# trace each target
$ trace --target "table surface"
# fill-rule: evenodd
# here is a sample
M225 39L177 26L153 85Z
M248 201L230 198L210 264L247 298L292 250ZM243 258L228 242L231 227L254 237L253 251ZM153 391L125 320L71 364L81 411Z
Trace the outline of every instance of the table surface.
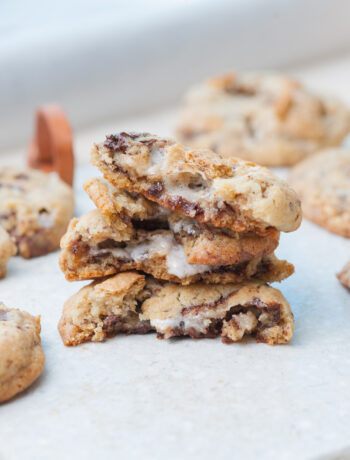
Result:
M295 335L289 345L272 347L249 340L239 344L225 345L216 339L159 341L153 333L145 336L119 336L105 342L69 348L63 346L56 328L63 303L85 283L67 283L58 266L58 252L31 260L15 258L10 261L8 276L0 282L2 300L8 306L22 308L36 315L41 314L43 347L47 357L43 374L32 387L0 408L0 460L35 459L71 459L116 458L175 459L179 458L300 459L336 458L333 454L339 451L345 452L340 458L350 458L348 451L344 451L350 444L350 356L349 337L350 315L350 293L340 285L335 275L350 256L350 240L331 234L305 220L297 232L282 235L277 255L292 262L296 268L295 274L278 286L289 301L295 316ZM75 185L78 215L93 206L82 191L82 181L98 173L91 166L87 166L88 144L101 138L102 133L126 128L147 130L167 134L175 113L170 111L113 123L78 134L76 145L79 163ZM305 69L301 76L319 88L338 80L337 90L344 90L346 79L350 74L350 64L319 67L316 71ZM0 160L18 161L18 156L12 154ZM285 175L286 171L279 169L278 174ZM345 96L350 100L350 90Z

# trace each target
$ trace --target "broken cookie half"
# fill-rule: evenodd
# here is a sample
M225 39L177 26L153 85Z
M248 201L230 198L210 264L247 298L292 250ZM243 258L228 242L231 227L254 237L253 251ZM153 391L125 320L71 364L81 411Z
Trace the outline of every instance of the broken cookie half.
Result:
M272 345L286 343L291 339L294 327L294 320L288 303L279 291L265 284L250 282L226 285L197 283L190 286L183 286L163 281L131 271L119 274L112 277L96 281L84 287L66 302L58 328L65 345L75 345L88 341L101 341L110 336L120 333L144 333L156 330L159 338L168 338L180 336L188 336L192 338L213 338L219 336L227 343L239 341L246 335L252 335L257 341Z
M163 138L147 133L128 133L123 132L107 136L105 141L94 146L92 150L92 163L98 167L109 182L130 192L136 192L165 208L174 211L203 223L208 223L216 227L228 228L236 232L252 232L262 234L272 227L279 231L291 232L297 229L301 222L301 210L300 201L294 190L290 188L286 182L278 178L270 171L253 163L234 158L226 159L210 150L196 150L185 147L170 139Z
M153 226L148 222L135 222L128 229L120 230L112 223L107 222L98 210L93 210L76 219L72 220L66 233L61 242L60 266L68 280L76 280L93 279L135 269L150 274L159 279L188 284L202 280L209 283L218 283L239 282L253 278L267 282L280 281L294 273L293 265L277 259L272 252L278 242L278 237L273 233L260 240L252 235L238 236L219 235L205 230L197 235L183 235L170 227L165 230L158 224L159 229L147 230Z

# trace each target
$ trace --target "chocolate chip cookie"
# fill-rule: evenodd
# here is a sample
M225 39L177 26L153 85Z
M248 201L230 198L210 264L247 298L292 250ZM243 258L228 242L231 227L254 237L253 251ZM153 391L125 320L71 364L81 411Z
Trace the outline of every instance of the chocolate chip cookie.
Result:
M40 317L35 318L29 314L16 309L7 308L4 304L0 303L0 403L6 401L25 389L35 381L41 373L44 365L44 354L41 346L40 331Z
M301 199L303 212L304 216L317 224L334 233L350 238L350 150L342 149L329 149L307 159L294 167L291 172L289 178L290 183L298 193Z
M279 231L294 231L299 227L301 220L300 202L295 192L284 182L267 169L236 158L225 159L209 150L194 150L181 145L172 140L145 133L120 133L107 136L104 142L95 146L92 151L92 163L99 167L107 180L119 188L138 193L165 208L201 222L224 228L237 232L252 232L263 235L271 226Z
M141 270L152 275L157 278L187 284L202 280L209 283L219 283L238 282L252 278L267 282L280 281L293 273L294 269L292 265L285 261L280 261L271 253L265 256L250 258L243 253L242 258L243 262L232 264L221 265L222 259L217 260L219 265L211 264L189 263L187 254L199 254L207 246L210 251L209 244L200 249L201 238L198 239L198 245L193 244L193 248L188 247L177 238L172 230L163 229L149 230L132 226L131 230L121 230L106 220L98 210L93 210L76 219L72 220L66 233L61 241L60 267L68 280L92 279L134 269ZM230 238L233 249L228 248L227 252L235 257L235 238ZM238 237L237 245L243 245Z
M103 215L106 220L130 238L139 230L149 232L162 229L170 231L169 235L175 240L174 244L178 243L183 246L187 261L191 264L230 265L244 262L271 254L278 245L279 241L279 232L271 227L264 235L258 235L251 232L239 233L223 228L217 228L209 224L202 224L195 220L184 216L179 213L170 211L143 197L139 194L126 191L113 186L100 177L88 181L85 185L85 189L92 200Z
M288 166L296 163L325 147L339 146L350 130L350 112L343 104L331 97L315 95L296 81L283 75L268 73L245 74L241 75L231 73L220 77L210 79L193 87L185 97L183 109L180 114L176 132L180 142L192 148L209 148L228 158L238 157L268 166Z
M18 254L26 258L36 257L50 252L58 248L60 239L65 231L74 211L73 190L55 175L51 174L45 174L39 171L14 167L0 167L0 223L10 235L16 245Z
M8 261L16 252L16 247L12 241L9 235L4 228L0 224L0 278L5 277L7 272L7 265Z
M281 292L267 285L253 282L245 282L240 284L214 285L207 285L200 283L190 286L179 286L168 283L143 302L141 319L150 321L151 326L156 330L161 338L169 338L179 336L189 336L193 338L212 337L221 336L224 342L235 342L241 340L245 334L252 334L258 342L263 342L271 345L285 343L291 339L294 329L294 320L288 303Z
M102 341L107 337L121 332L128 333L144 333L155 330L160 338L167 338L186 335L195 338L212 338L221 336L226 343L238 341L245 335L253 335L257 341L272 344L286 343L291 339L294 327L294 320L288 303L279 291L264 284L246 282L241 284L211 285L197 283L190 286L183 286L162 281L133 272L126 272L100 281L96 281L83 288L66 302L59 325L59 330L65 345L75 345L87 341Z

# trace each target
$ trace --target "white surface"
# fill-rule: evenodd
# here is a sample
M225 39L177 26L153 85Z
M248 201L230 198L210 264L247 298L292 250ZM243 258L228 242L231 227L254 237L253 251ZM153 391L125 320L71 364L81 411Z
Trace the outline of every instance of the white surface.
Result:
M296 330L291 345L271 347L249 340L241 344L224 345L218 340L205 339L196 341L185 339L159 342L153 334L142 336L119 336L102 343L67 348L63 346L56 328L64 301L81 287L83 283L67 283L58 267L58 253L27 261L17 258L10 261L8 277L0 282L1 298L7 306L20 307L34 314L42 314L42 339L47 361L43 375L33 387L0 408L0 460L34 459L78 459L111 458L150 459L231 458L244 459L312 459L321 454L340 450L350 444L350 352L349 348L350 294L338 282L335 275L350 255L350 241L331 234L305 221L300 230L292 234L283 235L277 253L296 265L296 274L281 284L281 289L291 304L295 314ZM91 205L81 191L81 178L94 174L93 167L84 167L77 179L78 213Z

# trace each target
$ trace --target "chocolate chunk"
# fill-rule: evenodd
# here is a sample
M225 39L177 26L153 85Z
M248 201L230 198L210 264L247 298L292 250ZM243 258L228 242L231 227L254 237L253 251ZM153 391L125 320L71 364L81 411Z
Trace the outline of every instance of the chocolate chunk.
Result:
M215 301L216 302L209 303L205 303L196 305L192 305L187 307L184 307L181 312L182 315L186 315L194 312L197 313L201 310L206 308L210 308L214 309L219 305L225 302L229 296L233 294L235 292L231 292L230 294L226 296L222 296Z
M103 324L103 329L109 332L122 332L124 327L124 322L122 317L117 315L109 315L104 319Z
M153 183L152 184L149 189L148 188L147 194L153 197L159 197L163 191L164 189L164 185L162 182L158 181Z
M191 216L192 217L196 217L200 216L204 214L204 210L196 203L189 202L189 201L180 196L176 196L168 198L167 203L170 207L173 210L178 211L182 211L187 215Z
M121 152L126 153L127 148L128 150L128 145L124 137L122 135L126 133L121 133L119 134L106 136L106 139L104 143L104 146L109 149L115 152Z
M104 144L104 146L116 152L120 152L127 153L128 145L128 140L133 140L147 146L147 147L151 147L157 140L157 139L148 136L147 133L132 133L122 132L118 134L107 135Z

